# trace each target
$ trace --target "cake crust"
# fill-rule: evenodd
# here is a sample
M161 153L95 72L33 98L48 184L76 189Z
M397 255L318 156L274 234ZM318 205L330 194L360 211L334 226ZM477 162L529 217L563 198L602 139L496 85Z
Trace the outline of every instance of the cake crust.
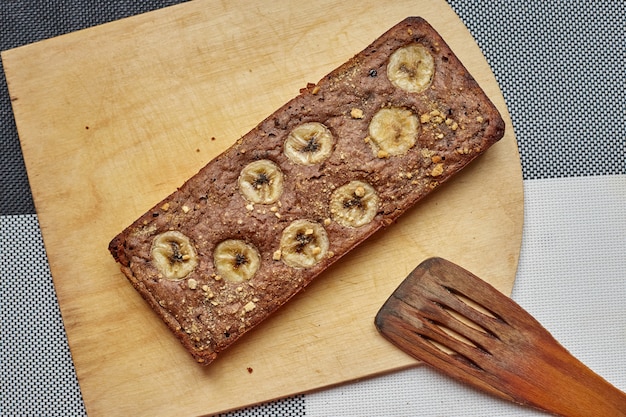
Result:
M504 123L497 109L437 32L421 17L409 17L396 25L351 59L314 84L309 84L295 97L264 120L172 193L145 213L112 240L108 247L125 276L199 363L208 364L222 351L284 304L323 271L372 234L390 224L400 215L484 152L504 135ZM426 61L432 58L432 74L426 73L417 92L398 86L390 75L390 58L397 50L418 45ZM297 127L313 123L322 124L330 133L331 139L308 140L303 151L317 151L323 141L331 140L330 153L312 164L295 163L284 144ZM273 189L262 203L252 201L242 190L242 173L250 164L263 161L265 170L252 183L252 192L277 184L278 174L282 183L276 198ZM192 257L195 262L188 270L164 270L155 259L155 240L169 232L178 232L164 247L175 269ZM392 130L387 124L383 130L372 125L387 114L381 110L389 110L390 117L402 117L399 135L411 140L389 146L389 139L378 137L379 133ZM224 241L239 241L243 245L232 257L228 273L220 269L219 246ZM295 238L296 247L285 245L289 226L301 221L309 222ZM302 266L289 262L286 252L295 252L312 263ZM356 209L370 213L362 225L347 214ZM351 198L332 203L341 188L349 184ZM413 78L414 70L401 68ZM317 244L310 246L311 237L315 237Z

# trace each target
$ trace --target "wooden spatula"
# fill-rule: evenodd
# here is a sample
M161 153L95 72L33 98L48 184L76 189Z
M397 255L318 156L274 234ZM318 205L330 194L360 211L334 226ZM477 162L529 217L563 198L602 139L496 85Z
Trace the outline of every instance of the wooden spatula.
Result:
M593 372L562 347L542 325L512 300L481 279L455 264L440 258L430 258L413 270L386 302L376 316L375 323L381 334L398 347L412 356L463 382L508 400L562 416L626 416L626 395Z

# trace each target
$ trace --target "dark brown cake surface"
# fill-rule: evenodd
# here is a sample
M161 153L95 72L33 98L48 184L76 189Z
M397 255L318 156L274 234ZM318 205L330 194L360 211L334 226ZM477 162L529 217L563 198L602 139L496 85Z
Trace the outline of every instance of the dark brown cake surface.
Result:
M504 123L495 107L438 34L422 18L412 17L400 22L357 55L318 82L308 86L185 183L114 238L108 247L131 283L170 328L199 363L209 364L220 352L286 302L326 268L373 233L388 224L500 139L504 132Z

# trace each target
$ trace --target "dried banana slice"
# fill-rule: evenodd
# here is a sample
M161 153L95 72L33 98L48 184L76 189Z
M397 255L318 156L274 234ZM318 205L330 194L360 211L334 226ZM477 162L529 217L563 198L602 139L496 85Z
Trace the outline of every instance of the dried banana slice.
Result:
M247 165L241 172L238 181L239 189L244 198L253 203L264 204L271 204L277 201L283 193L283 174L279 167L273 162L269 160L258 160Z
M390 57L387 69L387 76L391 83L402 90L412 93L416 93L424 91L430 86L435 69L434 61L432 56L425 46L415 43L397 49Z
M156 236L153 240L151 248L151 256L154 264L164 277L171 280L178 280L183 278L193 271L198 263L196 251L189 238L182 233L177 231L168 231Z
M369 125L369 141L376 156L381 157L404 155L415 145L420 127L418 117L408 109L393 107L380 109L373 117Z
M219 276L230 282L241 282L251 279L259 268L261 261L259 253L254 246L242 240L228 239L218 244L214 252L214 264Z
M288 226L283 231L280 243L280 251L283 262L289 266L295 268L308 268L313 266L322 260L327 255L329 247L329 241L324 227L318 223L312 221L299 219L293 222Z
M315 122L309 122L298 126L289 133L284 145L284 154L293 162L300 165L312 165L320 163L327 159L331 155L334 144L334 139L332 134L328 128L321 123Z
M379 198L374 188L370 185L364 182L355 180L336 189L331 196L330 208L333 219L338 223L344 226L354 228L362 226L371 222L378 212Z

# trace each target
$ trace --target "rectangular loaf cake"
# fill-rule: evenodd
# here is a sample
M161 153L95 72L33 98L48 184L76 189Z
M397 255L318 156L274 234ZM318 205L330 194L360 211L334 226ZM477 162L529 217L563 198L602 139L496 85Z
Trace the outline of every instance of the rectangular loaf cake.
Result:
M498 111L436 31L423 18L409 17L389 30L358 54L315 84L308 84L299 95L274 112L165 199L154 206L112 240L108 248L127 278L199 363L206 364L310 283L314 278L373 233L387 225L486 150L504 135L504 123Z

